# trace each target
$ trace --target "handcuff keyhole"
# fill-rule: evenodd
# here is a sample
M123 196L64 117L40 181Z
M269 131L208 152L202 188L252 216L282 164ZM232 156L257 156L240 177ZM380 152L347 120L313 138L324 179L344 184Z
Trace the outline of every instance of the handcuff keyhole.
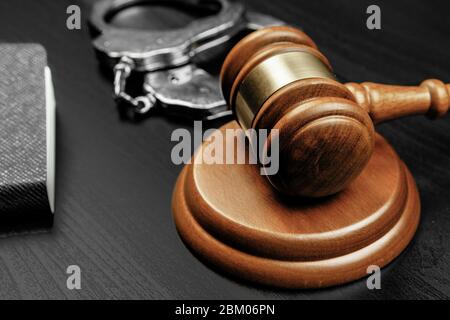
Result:
M180 80L177 76L173 75L171 75L170 78L170 82L173 84L177 84L181 81Z

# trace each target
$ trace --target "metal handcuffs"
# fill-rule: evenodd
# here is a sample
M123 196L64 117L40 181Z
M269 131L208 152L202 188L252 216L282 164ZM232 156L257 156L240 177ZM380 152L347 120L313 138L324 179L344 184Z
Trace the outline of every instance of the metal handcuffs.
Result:
M196 56L211 50L216 50L244 31L252 31L266 26L281 25L285 23L272 17L253 12L246 11L243 5L238 3L231 3L226 0L212 0L221 6L217 14L196 20L181 29L162 30L157 31L115 27L107 22L115 13L131 6L156 3L156 0L103 0L95 4L90 19L91 26L98 35L93 40L93 45L101 62L114 71L114 98L119 102L123 102L131 107L137 114L144 114L156 107L184 116L199 119L209 120L232 114L222 96L218 79L196 65L193 61ZM126 92L127 79L133 71L144 72L143 95L134 97ZM210 3L204 0L196 0L195 4ZM169 0L173 5L180 1Z

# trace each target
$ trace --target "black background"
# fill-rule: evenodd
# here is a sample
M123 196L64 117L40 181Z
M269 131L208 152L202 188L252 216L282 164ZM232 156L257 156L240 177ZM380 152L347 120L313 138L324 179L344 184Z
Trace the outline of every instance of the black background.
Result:
M57 200L54 227L50 230L32 230L16 235L3 232L0 241L0 298L152 298L265 299L269 298L298 299L336 298L341 299L367 298L372 299L415 298L431 299L450 298L450 117L432 122L423 117L413 117L380 125L378 129L392 143L415 177L421 194L422 206L422 220L416 236L410 247L382 273L382 290L368 291L364 280L324 290L282 291L256 287L235 281L213 271L197 260L183 245L172 222L170 205L172 189L181 167L173 165L170 159L170 132L179 127L191 129L192 123L156 116L137 123L121 119L111 97L112 80L100 72L90 41L87 23L92 1L40 0L1 0L0 5L0 41L15 42L39 42L47 48L54 79L57 103ZM302 27L316 42L331 62L342 81L368 81L417 85L422 79L434 77L450 83L450 24L448 20L448 6L445 1L314 1L296 0L262 1L245 1L251 7ZM130 9L117 17L115 23L141 25L157 28L182 26L193 19L195 13L175 12L160 7L141 11ZM76 3L82 8L83 30L69 31L66 27L66 7ZM382 30L371 31L366 28L366 7L377 3L382 9ZM79 265L82 271L82 289L71 291L66 288L66 267L72 264Z

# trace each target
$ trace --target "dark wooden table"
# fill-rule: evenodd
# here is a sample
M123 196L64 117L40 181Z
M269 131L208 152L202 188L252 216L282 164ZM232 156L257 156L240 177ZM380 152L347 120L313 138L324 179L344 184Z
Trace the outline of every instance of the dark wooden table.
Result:
M182 243L172 221L170 204L172 189L181 167L173 165L170 159L170 133L179 126L191 129L192 123L156 116L137 123L120 118L111 96L112 80L100 72L92 49L86 24L92 1L46 0L1 0L0 5L0 41L17 42L39 42L47 48L54 78L57 103L57 199L54 227L50 230L33 230L19 234L3 233L0 242L0 298L116 298L175 299L179 298L334 299L402 299L406 298L435 299L450 298L450 117L432 122L420 116L383 124L377 129L387 137L410 168L420 189L422 202L422 221L414 241L398 259L382 272L382 290L369 291L364 280L330 289L305 291L279 291L251 286L228 278L211 270L195 258ZM249 6L303 27L329 58L341 80L410 84L418 84L423 78L435 77L450 82L450 26L446 1L375 1L382 9L382 30L370 31L365 26L367 1L309 1L291 0L267 1L251 0ZM170 14L159 7L141 13L132 9L118 17L116 23L145 23L161 29L166 23L173 27L182 25L193 18L185 12ZM79 32L66 29L66 7L74 3L82 7L83 28ZM66 286L66 268L73 264L79 265L82 272L82 289L70 291Z

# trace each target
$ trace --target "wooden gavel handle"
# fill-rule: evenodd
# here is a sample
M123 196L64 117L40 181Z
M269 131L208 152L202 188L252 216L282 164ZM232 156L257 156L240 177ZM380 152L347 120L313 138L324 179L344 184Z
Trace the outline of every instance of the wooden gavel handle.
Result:
M400 86L388 85L366 82L360 84L356 83L347 83L345 85L354 95L358 104L368 112L374 123L376 123L409 115L420 114L424 114L431 118L440 117L447 113L450 103L450 84L444 84L442 81L434 79L424 80L419 86Z

